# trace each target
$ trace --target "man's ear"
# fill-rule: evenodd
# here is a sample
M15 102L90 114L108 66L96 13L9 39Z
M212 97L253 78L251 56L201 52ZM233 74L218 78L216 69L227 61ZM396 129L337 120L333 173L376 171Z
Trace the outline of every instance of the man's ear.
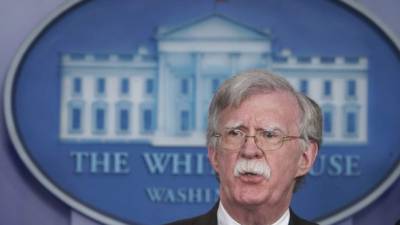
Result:
M219 171L219 166L217 158L217 150L213 147L209 146L208 149L208 158L210 163L215 171L216 172L218 173Z
M298 162L298 168L297 172L296 177L299 177L307 174L311 169L316 159L318 152L318 146L316 142L311 141L308 145L306 149L302 151L301 155Z

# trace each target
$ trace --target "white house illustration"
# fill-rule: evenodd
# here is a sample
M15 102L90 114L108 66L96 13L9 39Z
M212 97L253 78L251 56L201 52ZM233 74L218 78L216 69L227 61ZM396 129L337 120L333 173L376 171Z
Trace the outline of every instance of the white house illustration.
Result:
M159 28L156 37L157 52L152 53L144 47L139 47L135 54L99 54L79 53L63 54L61 61L61 83L60 137L61 141L80 142L141 142L159 146L205 146L205 135L208 105L214 92L225 79L241 71L258 68L271 71L285 76L292 85L318 102L323 109L324 123L324 144L330 145L351 144L365 144L367 140L367 82L368 62L365 57L355 57L337 56L333 57L315 56L296 56L287 48L273 53L271 34L243 25L221 15L213 15L175 28L163 27Z

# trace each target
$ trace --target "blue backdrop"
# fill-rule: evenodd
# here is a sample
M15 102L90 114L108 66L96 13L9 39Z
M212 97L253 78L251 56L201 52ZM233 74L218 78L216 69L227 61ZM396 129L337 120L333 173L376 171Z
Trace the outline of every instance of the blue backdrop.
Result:
M11 204L4 205L1 210L0 218L4 218L4 222L10 224L29 224L29 221L38 220L40 224L45 224L51 221L58 224L68 223L68 207L56 200L35 181L16 156L9 142L5 133L1 136L3 145L2 152L5 155L1 159L5 168L2 173L6 179L3 179L0 187L0 193L5 198L10 199ZM105 23L114 21L114 19L120 21L123 16L129 14L128 8L117 8L121 13L117 15L111 15L104 21L96 20L99 24L91 30L84 26L75 26L81 19L78 14L70 21L65 23L62 30L57 30L57 28L52 31L60 36L51 36L52 39L38 44L37 49L43 49L36 52L34 51L29 54L38 54L34 61L27 62L32 65L26 65L21 72L35 74L35 79L30 78L19 80L19 88L24 89L25 84L27 89L32 82L39 82L43 79L47 79L46 76L40 76L50 73L57 73L54 68L46 67L35 67L36 64L44 60L51 64L57 64L57 53L65 51L73 51L75 47L79 51L86 51L90 52L101 47L102 51L109 52L126 52L126 49L132 49L136 48L135 43L148 39L153 30L149 30L152 26L140 26L144 25L143 21L133 21L134 26L141 29L131 29L132 36L125 36L125 30L119 30L117 26L114 31L104 30L104 32L113 34L113 38L117 37L130 40L118 43L110 42L110 37L99 38L92 42L84 41L85 45L80 46L76 44L86 38L91 39L93 34L102 29L106 29ZM396 125L399 121L395 120L397 114L394 114L397 110L385 110L385 105L389 104L393 109L397 109L398 105L396 96L400 96L395 91L389 92L384 92L385 87L391 90L396 90L397 83L392 82L391 76L398 65L397 60L382 58L385 55L390 54L390 50L388 46L378 46L371 44L366 52L364 44L357 45L355 42L345 42L349 44L340 49L334 48L326 48L327 41L336 41L340 42L342 38L354 38L356 41L359 33L371 32L367 30L355 30L347 31L343 30L344 35L332 37L333 33L325 32L319 33L322 42L309 42L308 44L314 49L320 48L320 52L326 51L330 54L344 55L355 52L359 55L367 55L380 65L389 65L385 67L371 65L371 73L380 75L378 76L370 76L370 80L382 95L375 99L370 99L373 103L373 114L378 115L385 115L379 123L371 121L371 130L370 135L375 136L380 136L379 132L386 127L381 124L392 124L390 136L385 137L392 142L387 142L382 138L373 140L371 144L371 150L376 150L380 147L385 148L398 145L396 130ZM383 217L378 208L386 208L382 212L388 223L393 223L399 212L396 206L399 206L398 198L392 196L399 196L398 192L399 186L398 182L396 183L373 205L356 214L353 218L353 224L366 224L365 221L376 221L379 217ZM145 15L152 15L154 14L146 14L147 10L158 9L150 4L148 8L134 9L143 13L143 18L150 23L157 24L162 22L167 24L174 23L197 13L201 16L202 8L206 11L213 5L207 4L201 5L193 11L186 10L178 16L173 16L163 15L169 11L164 9L169 5L157 8L160 10L153 15L160 15L159 19L154 17ZM57 86L51 87L43 87L38 85L37 90L24 95L19 96L19 104L26 105L33 104L32 99L36 99L35 104L44 104L48 101L57 101L58 96L42 93L52 93L52 88L57 88ZM57 135L56 127L46 127L49 123L42 123L43 127L37 126L25 129L27 132L23 134L26 141L34 145L41 144L36 143L40 135L47 132L47 136ZM16 111L22 121L33 118L49 119L51 121L58 121L58 116L57 107L50 109L51 113L54 117L46 118L41 117L45 104L35 109L28 115L23 111ZM279 33L281 43L290 43L295 47L300 41L304 47L307 38L311 39L316 35L311 32L300 38L296 38L285 32L285 30L277 30L274 32ZM226 14L239 15L237 17L250 24L256 24L257 19L250 16L239 17L241 15L227 9ZM35 210L48 210L49 218L45 219L34 218ZM391 160L398 159L398 150L387 155L388 165L392 165ZM25 214L27 217L16 216L10 211L17 208ZM359 185L369 186L369 182L375 183L379 181L374 181L370 179L360 180ZM313 52L307 52L307 48L293 49L303 55L313 54ZM15 51L15 44L8 56L3 60L5 65L10 62L10 57ZM7 41L15 43L18 42L10 37L1 45L8 47ZM332 26L336 26L340 27L340 21L332 20ZM12 26L19 21L8 22L7 27ZM55 165L51 162L44 163L50 168ZM90 148L97 149L102 147L93 145L85 148ZM27 31L24 30L25 33L22 32L20 42L26 35ZM116 4L111 4L106 8L116 7L120 7ZM65 174L53 174L54 177L65 176ZM296 12L297 7L294 5L291 14ZM56 205L55 209L49 210L51 204ZM374 43L375 40L368 40L364 43ZM171 18L169 22L161 17ZM271 20L271 25L279 22ZM20 193L28 193L27 195L32 197L27 197ZM36 18L40 13L30 16ZM296 27L296 21L293 21L293 27ZM381 168L386 171L392 168ZM129 210L129 207L118 211ZM52 47L58 47L56 52ZM356 28L361 24L354 24ZM77 184L63 184L66 185L79 185ZM138 40L130 38L135 36ZM260 27L266 25L260 23ZM131 42L131 46L125 44ZM369 55L372 51L375 55ZM358 149L350 149L354 152ZM341 194L346 195L345 190ZM376 37L371 37L379 39L379 35ZM34 23L29 26L34 27ZM42 149L38 145L37 149ZM125 146L120 146L121 150ZM45 12L39 15L45 15ZM354 23L363 23L358 21ZM49 6L43 5L44 8ZM69 26L71 30L67 30ZM331 151L335 151L334 147ZM370 213L371 209L374 213ZM27 17L30 15L23 15ZM90 17L90 11L88 13Z

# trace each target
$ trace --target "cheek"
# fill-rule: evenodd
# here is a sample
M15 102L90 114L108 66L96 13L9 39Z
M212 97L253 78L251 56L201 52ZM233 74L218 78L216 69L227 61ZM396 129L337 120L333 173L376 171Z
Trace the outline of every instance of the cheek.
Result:
M300 156L299 154L292 155L286 154L282 154L280 155L276 155L276 157L272 157L268 160L270 164L271 168L271 175L274 176L274 173L277 179L281 179L284 177L290 178L294 178L295 177L297 173Z
M230 177L233 176L233 170L235 163L235 161L231 154L224 154L220 153L222 154L218 154L216 158L218 166L217 166L218 171L217 172L221 175L219 176L224 176L225 179Z

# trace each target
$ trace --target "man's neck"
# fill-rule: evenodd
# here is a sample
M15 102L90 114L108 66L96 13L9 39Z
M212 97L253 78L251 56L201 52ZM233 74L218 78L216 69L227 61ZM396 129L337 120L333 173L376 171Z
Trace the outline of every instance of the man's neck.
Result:
M282 217L283 214L287 211L289 206L289 202L285 204L285 203L270 205L265 205L247 206L236 204L237 205L226 203L221 199L221 203L223 207L226 211L229 216L240 224L245 225L269 225L273 224Z

